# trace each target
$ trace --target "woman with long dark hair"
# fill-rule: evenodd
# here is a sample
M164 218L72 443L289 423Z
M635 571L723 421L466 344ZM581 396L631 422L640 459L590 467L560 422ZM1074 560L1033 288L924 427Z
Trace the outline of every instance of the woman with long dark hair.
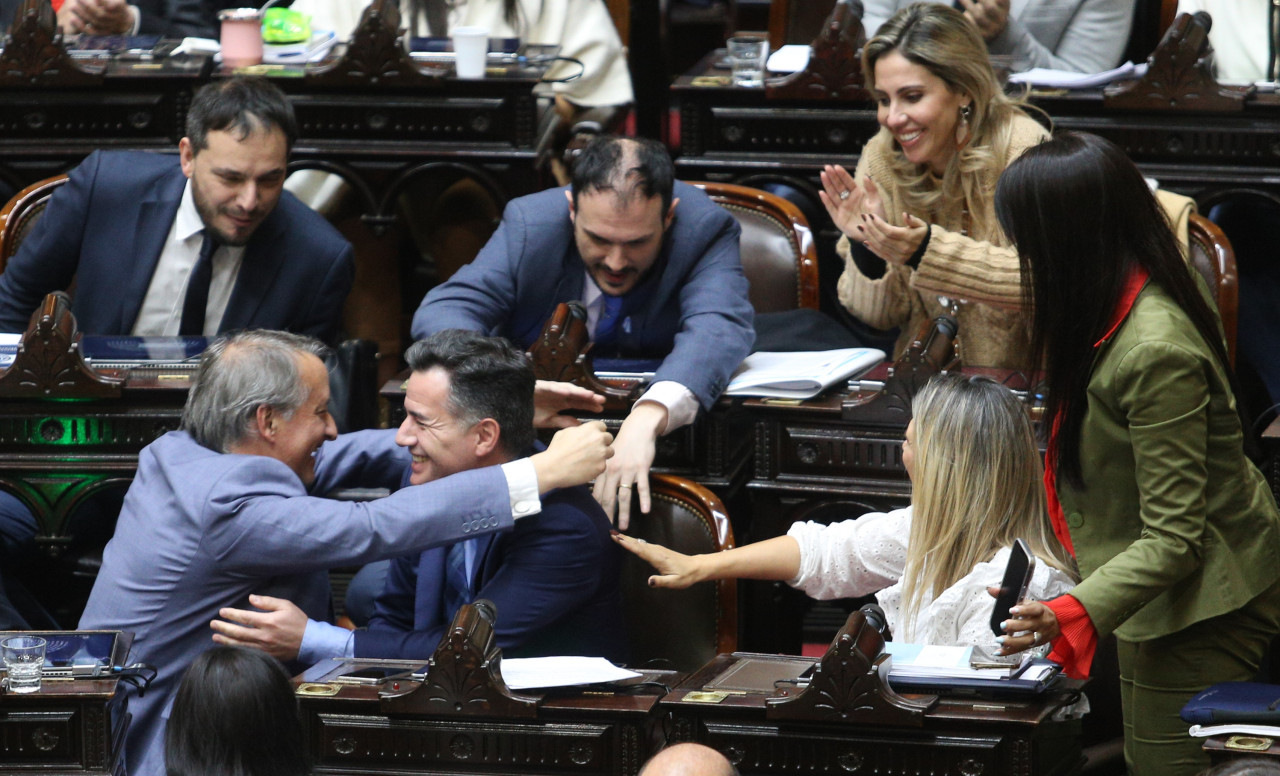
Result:
M1076 557L1083 580L1071 593L1048 602L1019 604L1009 630L1029 633L1003 639L1008 653L1052 639L1056 654L1073 674L1087 673L1098 637L1114 633L1118 641L1126 756L1130 773L1193 774L1209 762L1177 715L1192 694L1216 682L1251 679L1280 622L1280 512L1263 476L1244 456L1242 428L1221 327L1205 288L1180 251L1169 224L1138 170L1117 146L1096 136L1066 133L1027 152L1004 172L995 197L997 217L1019 253L1027 306L1034 313L1030 364L1044 364L1049 438L1045 479L1055 533Z
M174 700L165 731L166 776L307 776L310 772L296 700L287 673L275 659L257 650L217 645L197 657L186 672Z

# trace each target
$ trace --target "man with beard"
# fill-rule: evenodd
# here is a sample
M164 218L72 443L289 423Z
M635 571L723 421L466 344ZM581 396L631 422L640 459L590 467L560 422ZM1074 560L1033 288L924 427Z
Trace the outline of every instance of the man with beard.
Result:
M674 182L674 164L657 141L604 136L593 141L574 162L571 185L510 201L499 228L474 261L427 295L413 318L412 333L419 340L444 329L459 328L504 336L527 348L537 337L559 303L580 299L586 308L594 358L659 360L651 386L634 406L617 435L606 475L595 482L595 496L611 517L616 503L620 528L628 525L632 489L637 491L642 512L649 508L648 472L654 457L657 437L693 421L700 407L709 410L754 342L753 312L739 256L739 227L735 219L694 186Z
M282 329L333 341L354 272L352 248L324 219L283 190L288 153L298 131L292 109L279 90L262 79L234 78L211 83L198 91L187 114L187 135L179 143L179 157L141 152L95 152L70 174L0 277L0 331L22 331L46 294L78 283L72 306L81 330L90 334L157 335L209 335L244 328Z

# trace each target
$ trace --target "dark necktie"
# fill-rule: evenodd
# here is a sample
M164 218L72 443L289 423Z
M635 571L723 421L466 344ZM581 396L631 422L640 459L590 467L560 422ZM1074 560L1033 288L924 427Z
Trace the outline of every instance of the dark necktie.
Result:
M471 584L466 568L466 546L469 540L454 543L446 553L446 565L444 598L445 622L451 623L458 610L464 605L471 602L472 597Z
M189 278L178 335L187 336L199 336L203 334L209 293L212 275L212 257L219 244L216 238L206 228L204 238L198 258Z
M604 294L604 303L594 334L593 341L599 345L609 344L615 339L622 312L623 297Z

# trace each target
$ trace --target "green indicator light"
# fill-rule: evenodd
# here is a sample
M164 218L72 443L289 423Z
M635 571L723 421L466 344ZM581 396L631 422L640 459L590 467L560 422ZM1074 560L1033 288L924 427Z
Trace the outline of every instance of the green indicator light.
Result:
M100 445L106 441L102 422L98 419L72 416L48 416L34 421L30 427L29 439L32 444L69 446L80 445Z

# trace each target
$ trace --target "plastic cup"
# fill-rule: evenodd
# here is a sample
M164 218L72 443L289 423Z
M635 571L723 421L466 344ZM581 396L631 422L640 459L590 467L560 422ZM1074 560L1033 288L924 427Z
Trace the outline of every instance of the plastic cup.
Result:
M260 64L263 58L262 13L256 8L238 8L219 11L218 16L221 23L220 39L222 59L224 67L233 69Z
M763 76L768 50L768 38L761 34L749 34L731 37L727 43L728 56L732 71L732 81L735 86L758 87L763 85Z
M456 77L464 79L475 79L485 77L485 73L489 42L489 32L485 28L464 26L453 28L451 36L455 57L455 65Z
M0 642L0 651L7 674L9 691L16 693L30 693L38 691L41 687L41 670L45 661L46 639L34 636L11 636Z

